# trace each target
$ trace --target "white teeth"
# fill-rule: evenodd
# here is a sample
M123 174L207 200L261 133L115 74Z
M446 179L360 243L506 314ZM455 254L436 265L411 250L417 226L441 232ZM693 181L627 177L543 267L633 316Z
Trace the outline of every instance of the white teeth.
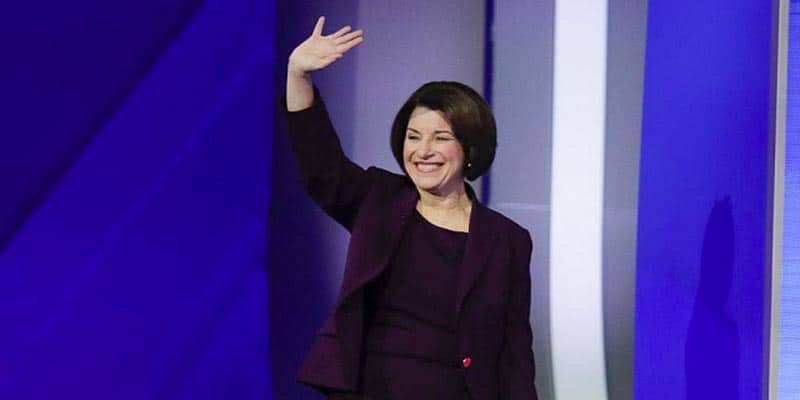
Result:
M416 168L422 172L431 172L439 168L441 166L437 164L426 164L418 163Z

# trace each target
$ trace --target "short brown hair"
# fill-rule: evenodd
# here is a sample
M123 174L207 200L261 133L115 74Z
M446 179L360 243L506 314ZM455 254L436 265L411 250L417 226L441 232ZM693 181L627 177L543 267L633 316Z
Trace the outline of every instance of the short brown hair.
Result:
M473 89L463 83L448 81L437 81L424 84L411 95L398 112L393 123L390 137L392 153L404 172L403 147L410 114L419 106L442 112L453 129L454 133L464 152L465 162L463 173L468 180L472 181L484 174L489 168L494 160L496 148L496 125L492 112L485 100Z

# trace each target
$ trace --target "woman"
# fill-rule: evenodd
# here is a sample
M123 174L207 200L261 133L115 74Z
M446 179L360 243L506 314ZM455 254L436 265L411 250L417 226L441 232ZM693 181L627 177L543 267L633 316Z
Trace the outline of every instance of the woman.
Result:
M364 170L345 157L319 94L312 84L310 73L326 67L363 41L363 33L346 27L330 35L322 35L324 17L319 19L310 37L293 51L288 62L286 109L292 148L298 159L307 190L316 203L352 233L338 303L319 331L297 379L320 390L331 399L536 399L529 318L531 238L528 232L502 215L481 205L464 179L474 180L488 169L495 155L495 121L485 101L468 86L453 82L431 82L416 90L397 114L391 132L391 150L406 175L399 175L374 167Z

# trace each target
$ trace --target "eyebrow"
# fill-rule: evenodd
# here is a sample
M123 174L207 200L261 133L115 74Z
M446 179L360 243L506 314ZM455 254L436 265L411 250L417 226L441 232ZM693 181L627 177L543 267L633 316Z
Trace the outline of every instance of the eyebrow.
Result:
M435 129L434 134L441 133L448 133L453 135L455 134L451 131L447 130L436 130ZM421 132L413 128L408 127L407 130L411 131L418 134L421 134Z

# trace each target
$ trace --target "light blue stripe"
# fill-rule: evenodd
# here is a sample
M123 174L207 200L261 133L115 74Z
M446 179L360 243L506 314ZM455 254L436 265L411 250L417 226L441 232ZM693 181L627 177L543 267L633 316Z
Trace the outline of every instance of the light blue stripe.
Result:
M779 399L800 399L800 2L792 1L790 8L787 83L787 111L786 130L783 237L783 256L780 311L780 348L778 376L778 389Z

